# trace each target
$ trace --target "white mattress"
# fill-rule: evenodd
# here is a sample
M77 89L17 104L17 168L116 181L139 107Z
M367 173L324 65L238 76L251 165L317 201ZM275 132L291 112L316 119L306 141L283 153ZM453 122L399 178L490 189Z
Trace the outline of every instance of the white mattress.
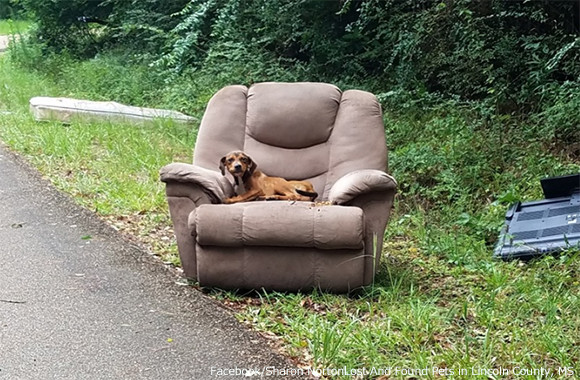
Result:
M129 106L114 102L91 101L66 98L38 97L34 97L30 99L30 109L36 120L43 121L60 121L64 123L69 123L74 120L87 121L103 121L120 122L141 124L158 119L170 119L178 123L191 123L197 120L192 117L176 111Z

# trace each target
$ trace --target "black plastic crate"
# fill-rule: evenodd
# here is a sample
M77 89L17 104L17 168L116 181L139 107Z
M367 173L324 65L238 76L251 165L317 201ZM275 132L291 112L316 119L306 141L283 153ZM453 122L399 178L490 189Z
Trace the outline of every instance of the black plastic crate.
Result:
M544 179L541 182L544 193L547 199L523 203L517 202L507 211L505 223L494 251L494 257L505 259L521 258L526 259L560 251L567 248L580 246L580 173L574 175Z

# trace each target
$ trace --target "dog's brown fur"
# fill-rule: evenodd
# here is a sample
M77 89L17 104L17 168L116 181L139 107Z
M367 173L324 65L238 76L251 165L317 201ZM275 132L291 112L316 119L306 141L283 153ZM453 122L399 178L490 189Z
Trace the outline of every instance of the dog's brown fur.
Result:
M246 154L240 151L233 151L221 158L219 166L223 176L227 170L234 178L236 185L240 185L240 180L243 185L245 193L225 199L223 203L233 203L250 201L258 199L263 200L279 200L310 201L314 200L318 195L315 191L313 185L307 181L288 181L279 177L270 177L258 170L255 162Z

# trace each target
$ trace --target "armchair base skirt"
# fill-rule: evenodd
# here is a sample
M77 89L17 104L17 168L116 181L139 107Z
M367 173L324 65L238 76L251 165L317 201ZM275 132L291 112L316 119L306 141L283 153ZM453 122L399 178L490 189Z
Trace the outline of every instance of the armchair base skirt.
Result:
M364 285L364 278L365 256L364 248L356 250L325 250L310 248L257 246L245 247L201 246L196 245L198 271L197 276L200 285L225 289L260 289L280 291L308 291L314 289L319 289L330 292L343 293L357 289Z

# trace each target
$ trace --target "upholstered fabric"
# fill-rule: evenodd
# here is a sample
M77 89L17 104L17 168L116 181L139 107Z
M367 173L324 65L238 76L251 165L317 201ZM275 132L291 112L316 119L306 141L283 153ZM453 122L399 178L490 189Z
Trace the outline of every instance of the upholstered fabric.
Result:
M341 97L340 91L334 86L311 83L305 84L288 84L284 86L274 83L266 83L253 86L249 91L246 118L247 138L269 146L291 149L301 149L324 143L328 140L333 128Z
M365 277L366 254L364 249L354 250L318 250L310 248L255 246L234 247L211 246L204 246L197 244L196 249L198 262L197 269L197 278L200 283L224 289L260 289L282 291L308 291L314 288L339 293L344 293L358 289L362 286L367 284Z
M334 204L346 204L354 198L366 193L392 190L396 189L396 182L394 178L386 173L378 170L368 169L364 170L356 170L345 175L335 182L328 195L329 201Z
M161 180L167 183L167 194L181 259L185 275L198 280L201 285L228 288L259 288L281 290L305 290L315 288L343 292L371 283L379 263L384 232L396 190L396 180L387 174L387 152L381 108L373 94L352 89L342 93L336 86L322 83L259 83L248 88L244 86L229 86L216 93L209 103L201 123L194 152L194 164L170 164L161 170ZM222 177L218 169L221 157L233 150L245 151L266 175L278 176L291 180L310 180L319 194L317 201L330 201L333 205L308 202L262 201L224 205L220 200L233 194L232 177Z
M364 226L363 213L361 209L356 207L344 207L316 206L308 202L287 202L263 201L261 202L248 202L229 205L201 205L195 212L195 218L189 218L190 229L195 228L195 234L199 245L230 246L281 246L304 247L323 249L363 249Z
M334 182L349 172L361 169L374 169L383 171L387 170L387 153L381 109L374 95L364 91L348 90L343 93L335 86L322 83L258 83L249 88L242 86L229 86L219 91L210 101L201 123L194 152L194 161L197 166L216 171L221 157L230 151L241 150L250 155L265 174L293 180L310 180L323 201L328 199L328 193Z
M219 172L213 171L194 165L182 163L172 163L162 168L160 172L160 179L164 182L178 182L189 183L198 185L202 189L210 195L214 203L221 203L223 199L233 195L234 191L232 184L223 176Z

